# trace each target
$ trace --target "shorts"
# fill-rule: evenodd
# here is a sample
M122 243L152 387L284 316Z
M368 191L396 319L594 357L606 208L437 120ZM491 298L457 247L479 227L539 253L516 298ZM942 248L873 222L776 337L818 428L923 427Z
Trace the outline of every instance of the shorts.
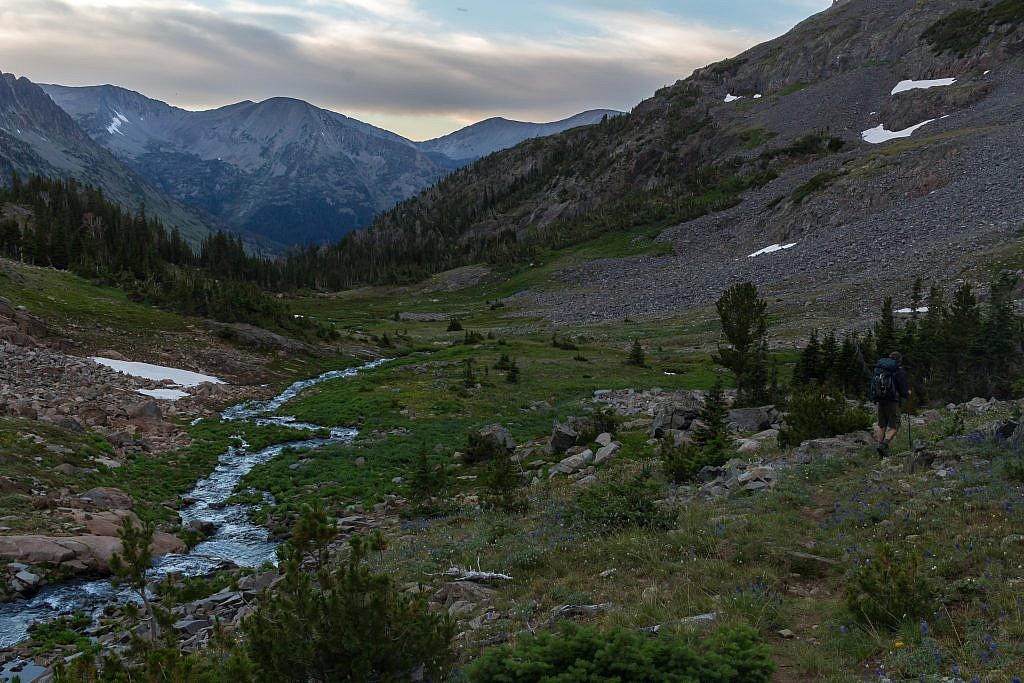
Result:
M901 422L901 406L899 401L882 401L878 403L878 424L881 429L899 429Z

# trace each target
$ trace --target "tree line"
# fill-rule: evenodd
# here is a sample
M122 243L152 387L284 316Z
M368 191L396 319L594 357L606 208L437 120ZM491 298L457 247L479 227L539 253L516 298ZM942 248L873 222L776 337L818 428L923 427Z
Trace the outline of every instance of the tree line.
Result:
M304 336L314 333L324 335L327 331L312 329L310 323L293 317L285 306L264 291L281 284L283 267L275 261L247 253L240 238L223 232L211 233L193 250L177 228L167 230L159 221L146 215L144 206L137 212L128 212L106 198L101 190L72 179L63 180L32 176L24 180L15 173L9 186L0 187L0 203L24 207L25 213L13 212L0 220L0 255L27 264L57 268L126 290L133 299L160 306L188 315L207 317L226 323L247 322Z

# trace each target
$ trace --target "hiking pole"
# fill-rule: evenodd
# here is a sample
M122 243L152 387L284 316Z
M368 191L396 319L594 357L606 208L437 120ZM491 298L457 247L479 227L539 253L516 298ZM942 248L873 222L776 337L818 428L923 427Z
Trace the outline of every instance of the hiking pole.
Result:
M914 449L912 435L912 419L910 415L906 415L908 431L908 440L909 452L913 455Z

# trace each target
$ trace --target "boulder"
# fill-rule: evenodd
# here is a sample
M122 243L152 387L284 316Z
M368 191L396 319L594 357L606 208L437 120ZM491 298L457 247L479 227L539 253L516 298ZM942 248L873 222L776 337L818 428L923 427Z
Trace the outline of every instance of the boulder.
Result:
M516 447L516 443L509 430L505 427L499 424L491 424L480 429L478 433L486 447L492 452L499 452L503 450L507 452L512 452Z
M674 401L665 405L658 410L650 427L650 434L655 438L661 438L667 430L676 430L687 431L699 414L703 403L695 396L691 396L687 399Z
M621 444L617 442L611 442L598 450L594 457L593 464L596 465L600 465L614 457L621 450Z
M163 416L162 410L155 400L148 400L133 406L129 408L129 415L133 420L148 419L162 420Z
M554 453L562 453L566 451L574 445L578 437L577 433L572 427L567 424L557 423L553 428L551 440L551 447Z
M757 432L768 429L778 420L779 415L774 406L762 406L764 407L742 408L729 410L727 421L731 431L745 433Z
M849 457L857 455L866 448L875 443L871 434L866 431L858 431L850 434L828 438L816 439L803 442L793 453L800 461L808 462L821 457Z
M612 443L613 439L612 435L608 433L603 433L596 436L595 442L600 446L606 446Z
M550 471L551 478L557 474L570 475L584 469L594 457L593 452L588 449L564 459L552 467Z
M130 496L119 489L111 487L96 487L85 492L79 495L79 499L92 508L100 510L129 510L132 506L133 502Z

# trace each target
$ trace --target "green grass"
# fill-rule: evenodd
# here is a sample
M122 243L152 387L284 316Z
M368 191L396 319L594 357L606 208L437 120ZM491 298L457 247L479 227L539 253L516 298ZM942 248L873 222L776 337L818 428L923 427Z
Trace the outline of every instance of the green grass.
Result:
M95 284L70 273L53 269L11 264L6 261L17 275L13 279L0 271L3 295L15 304L23 306L31 313L74 333L77 338L82 334L95 336L103 332L116 335L125 334L157 335L162 333L186 331L189 321L185 317L131 301L122 290Z
M1024 21L1024 0L1000 0L999 2L979 8L965 8L957 10L944 17L931 26L922 34L922 38L928 42L935 54L953 53L962 57L980 45L985 38L990 35L992 27L996 27L996 33L1007 34Z

